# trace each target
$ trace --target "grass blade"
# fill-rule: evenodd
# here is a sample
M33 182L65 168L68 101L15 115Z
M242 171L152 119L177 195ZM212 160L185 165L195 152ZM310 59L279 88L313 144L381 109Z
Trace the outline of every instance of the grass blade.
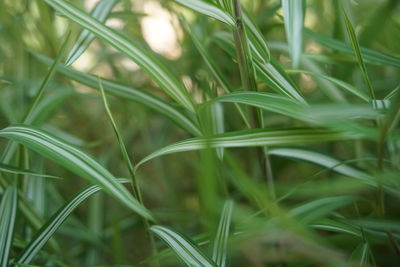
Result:
M225 267L226 265L227 250L229 234L230 230L231 219L233 208L233 201L229 200L225 202L222 212L214 244L212 260L216 263L217 266L221 267Z
M371 99L375 101L375 93L366 68L361 52L359 43L352 24L345 10L342 5L342 11L344 15L345 23L346 27L354 52L355 55L361 70L365 81L368 87Z
M184 27L191 37L197 49L214 77L220 85L224 90L226 92L233 92L232 88L228 83L225 78L220 71L215 62L211 56L197 37L185 20L181 19L182 23ZM244 108L238 105L235 105L237 109L243 120L247 126L250 126L250 122L248 120L246 116L246 112Z
M361 47L360 49L363 59L367 62L371 64L380 65L386 65L395 67L400 68L400 58L390 55L386 54L367 48ZM349 55L354 55L354 51L350 46L343 42L321 35L315 32L308 29L305 29L304 33L309 37L315 40L319 43L334 50L339 51L345 53Z
M184 113L169 103L157 97L142 90L124 85L108 80L102 78L102 82L105 92L109 93L109 94L142 104L147 107L154 110L167 117L182 128L194 135L201 135L200 131L195 123ZM95 89L100 90L97 77L93 75L81 72L59 65L57 67L57 71L69 78ZM49 64L51 60L46 57L35 53L32 54L40 61Z
M302 50L303 36L302 36L304 20L304 15L303 0L295 0L297 1L289 0L282 0L282 7L284 16L284 20L286 35L288 42L289 46L290 54L292 58L292 63L293 69L299 67Z
M364 181L368 184L376 185L376 183L372 177L366 173L360 170L343 163L343 162L329 155L309 150L302 148L271 148L269 152L272 155L280 156L297 160L309 162L316 165L327 168L340 174Z
M306 103L306 101L297 88L293 84L287 76L285 72L277 63L272 60L268 63L265 63L261 61L254 60L254 65L257 71L257 75L258 79L263 81L273 89L278 92L287 96L301 103ZM218 32L213 35L213 41L229 54L230 56L235 57L235 46L232 38L229 33L225 32Z
M96 36L89 31L85 29L79 34L77 40L69 53L65 63L67 66L72 64L83 54L95 37ZM91 13L92 17L97 19L101 22L105 22L109 14L115 5L119 0L101 0L95 7Z
M65 16L91 32L111 46L127 56L144 69L165 92L184 107L190 111L195 112L194 104L186 89L169 70L156 59L151 53L140 46L127 38L122 34L115 30L103 24L82 10L63 0L45 0L48 4Z
M189 266L207 267L211 267L216 266L212 261L205 256L198 246L194 244L194 242L183 236L165 227L161 226L152 226L150 229L153 233L164 241L179 257L179 258Z
M365 92L361 91L355 87L341 80L334 78L330 76L319 73L303 70L289 70L288 73L302 73L313 76L317 78L321 78L326 80L345 90L362 99L367 102L370 102L371 100L370 98Z
M99 185L103 189L128 207L142 216L147 218L153 220L151 213L133 197L125 188L115 181L115 177L91 157L83 152L44 132L34 127L28 126L10 126L0 131L0 137L4 137L22 144L53 161L95 184Z
M360 136L356 134L335 131L323 129L300 129L278 130L253 129L244 131L231 132L206 138L202 137L185 140L162 148L154 152L143 159L136 165L135 170L144 163L159 156L180 152L199 150L210 148L216 148L220 147L229 148L269 146L297 145L307 143L324 142L331 141L355 139L359 138Z
M173 0L176 2L188 8L200 13L218 20L231 26L235 26L235 22L232 16L218 7L214 5L201 0Z
M19 264L29 264L32 260L39 252L46 243L54 234L57 230L77 207L82 203L88 198L94 194L102 189L101 187L94 185L86 188L74 196L69 200L53 214L51 218L40 228L30 242L24 249L16 258L15 262ZM120 183L129 183L129 179L118 179L117 182Z
M301 205L298 207L291 210L290 213L293 216L297 218L297 220L305 224L310 223L317 219L322 218L338 208L345 206L354 202L357 200L357 197L351 196L339 196L335 197L329 197L312 201Z
M56 176L44 174L37 173L35 172L17 167L6 164L0 163L0 172L6 172L16 174L30 175L31 176L47 178L60 179L62 178Z
M14 224L16 215L17 203L17 189L14 185L10 185L4 192L1 200L0 207L0 219L1 217L0 224L0 267L5 267L9 266L8 264L10 251L12 246L12 239L14 232Z

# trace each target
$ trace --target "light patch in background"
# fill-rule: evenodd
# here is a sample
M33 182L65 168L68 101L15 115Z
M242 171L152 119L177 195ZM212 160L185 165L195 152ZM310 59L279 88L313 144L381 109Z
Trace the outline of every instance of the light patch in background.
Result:
M165 9L161 7L160 3L153 1L146 1L143 5L143 12L148 15L142 19L141 24L142 33L144 38L153 51L157 52L170 59L175 59L180 57L182 53L181 45L180 47L179 43L179 38L182 34L181 30L174 27L173 22L177 22L177 18ZM178 24L174 23L176 25Z

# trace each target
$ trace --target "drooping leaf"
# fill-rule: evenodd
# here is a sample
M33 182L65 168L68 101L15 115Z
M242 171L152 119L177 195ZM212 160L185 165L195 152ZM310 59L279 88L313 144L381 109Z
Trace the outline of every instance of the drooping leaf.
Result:
M176 2L191 9L195 10L195 11L218 20L231 26L235 25L235 22L232 16L228 13L216 6L201 0L173 0Z
M39 253L42 248L46 243L54 234L58 229L78 206L91 196L102 189L101 187L94 185L88 187L81 191L71 198L51 216L41 228L37 231L32 239L27 246L25 246L22 252L16 257L15 262L19 264L29 264L35 256ZM130 181L126 179L119 179L115 182L122 183L127 183Z
M329 197L312 201L301 205L291 210L289 213L299 221L305 224L310 223L317 219L322 218L329 214L333 211L339 208L355 202L358 198L354 196L339 196L335 197Z
M367 62L371 64L380 65L386 65L395 67L400 68L400 58L390 55L375 51L367 48L361 47L360 49L363 59ZM340 41L319 34L313 31L307 29L303 32L309 37L315 40L321 44L332 49L351 55L355 55L353 49L348 45Z
M338 173L357 179L359 179L368 184L373 185L377 185L373 178L367 173L343 163L343 162L339 160L334 157L321 153L303 148L271 148L269 151L270 155L273 155L290 158L302 161L306 161L329 169Z
M103 189L128 207L142 216L147 218L153 220L151 213L134 198L125 188L115 181L115 177L95 160L85 153L67 144L55 137L34 127L21 125L22 126L11 126L4 129L0 130L0 136L22 144L53 161L95 184L99 185Z
M136 165L136 169L144 163L154 158L164 155L180 152L222 147L229 148L268 146L297 145L307 143L313 143L353 139L361 138L358 134L322 129L298 129L276 130L254 129L250 130L231 132L219 135L212 136L207 138L203 137L188 139L162 148L154 152L143 159Z
M132 40L129 39L119 32L103 24L82 10L63 0L44 0L50 5L62 14L97 36L108 44L127 56L143 68L152 79L170 96L176 101L191 112L195 112L194 104L186 89L183 85L164 65L160 63L158 59L148 51Z
M165 116L166 116L178 125L189 132L194 135L201 135L198 127L187 115L169 103L157 97L142 90L117 83L106 79L102 79L105 92L131 101L137 102L156 111ZM81 72L59 65L58 65L56 70L69 78L86 85L95 89L100 90L97 77L93 75ZM40 61L49 64L50 60L44 56L34 53L32 54Z
M362 99L367 102L371 100L369 96L364 92L349 84L341 80L334 78L330 76L314 72L301 70L291 70L286 72L291 73L302 73L313 76L317 78L321 78L333 83L334 84L343 89Z
M0 163L0 172L6 172L16 174L20 174L33 176L40 177L57 179L61 179L59 177L51 175L43 174L38 173L30 171L31 170L24 169L6 164Z
M95 37L96 36L89 31L84 29L79 35L74 45L69 53L65 63L67 66L72 64L83 54ZM92 17L97 19L101 22L104 22L115 5L119 0L100 0L95 7L91 13Z
M165 227L156 225L149 228L153 233L160 238L177 254L179 258L189 266L204 267L212 267L216 266L212 260L208 259L200 249L194 242L185 237L180 234Z

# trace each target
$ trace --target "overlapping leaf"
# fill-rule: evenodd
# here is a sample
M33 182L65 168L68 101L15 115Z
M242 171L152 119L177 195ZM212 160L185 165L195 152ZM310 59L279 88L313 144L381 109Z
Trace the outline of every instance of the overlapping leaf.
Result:
M134 43L134 41L129 39L119 32L103 24L82 10L70 4L69 2L61 0L44 0L50 5L62 14L80 25L119 51L127 56L144 69L158 84L169 95L189 111L194 112L195 110L194 104L186 89L178 79L148 51L143 48L138 44Z
M128 207L142 216L152 220L153 218L150 212L135 199L132 196L127 190L116 181L114 176L96 161L88 155L56 138L34 127L21 125L22 126L10 126L0 131L0 137L4 137L16 142L20 143L66 168L93 183L98 185L111 195L117 199Z

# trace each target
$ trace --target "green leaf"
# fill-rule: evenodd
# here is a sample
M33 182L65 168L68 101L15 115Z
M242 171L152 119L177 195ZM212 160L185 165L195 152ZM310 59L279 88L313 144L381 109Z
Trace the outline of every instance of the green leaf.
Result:
M274 94L261 92L233 92L235 93L226 94L204 104L204 106L214 102L227 102L244 104L264 109L272 112L277 113L315 125L329 126L333 128L344 129L348 126L342 122L351 123L347 120L355 118L374 119L380 114L369 105L330 104L316 105L311 106L302 104L288 98Z
M0 267L5 267L9 266L8 264L10 252L12 244L12 240L14 232L14 227L17 205L17 189L14 185L10 185L4 192L1 200L0 207L0 263Z
M248 14L244 10L243 15L243 20L245 24L246 36L248 37L249 45L255 59L259 61L260 62L265 63L269 62L271 57L269 48L261 32L254 22L253 22Z
M311 227L316 229L321 230L339 233L348 234L361 238L362 238L362 234L360 230L358 228L346 223L337 221L330 219L324 218L313 222L310 226Z
M342 5L342 11L344 15L345 23L348 34L357 60L363 75L364 79L365 80L368 87L371 99L375 100L375 93L370 80L361 52L359 43L352 24L345 10Z
M367 48L362 47L360 48L363 59L367 62L371 64L378 65L386 65L395 67L400 68L400 58L390 55L375 51ZM308 29L305 29L304 33L309 37L315 40L321 44L332 49L351 55L354 55L354 51L350 46L345 43L319 34Z
M376 265L372 264L372 256L370 248L368 243L367 242L363 242L358 245L351 255L351 259L357 262L359 265L361 267L375 266Z
M96 36L89 31L85 29L80 33L77 39L68 56L65 63L67 66L72 64L83 54L95 37ZM105 22L109 14L115 5L119 0L101 0L95 7L92 12L91 16L101 22Z
M375 181L373 177L366 173L349 165L345 164L341 161L329 155L328 155L314 151L308 150L304 148L272 148L269 150L269 154L308 162L327 168L340 174L348 176L357 179L359 179L368 184L377 186Z
M357 197L351 196L339 196L335 197L329 197L312 201L301 205L299 207L295 208L290 211L290 215L296 218L300 222L307 224L312 222L329 214L333 211L341 207L345 206L354 202L357 200Z
M233 208L233 201L229 200L224 204L219 224L216 236L213 247L213 253L212 260L215 262L217 266L221 267L225 267L226 265L227 250L230 227Z
M190 111L195 112L194 104L189 94L186 89L178 79L148 51L143 48L129 39L119 32L101 23L81 9L75 7L66 1L60 0L45 0L47 3L59 12L73 21L91 32L111 46L127 56L144 69L165 92L184 107Z
M326 80L330 82L360 98L367 102L370 102L370 98L365 92L361 91L357 88L341 80L334 78L330 76L319 73L303 70L287 70L287 73L302 73L313 76L317 78L321 78Z
M61 178L56 176L44 174L36 173L29 170L24 169L6 164L0 163L0 172L6 172L16 174L20 174L33 176L40 177L48 178L61 179Z
M306 101L297 88L293 84L288 77L285 72L277 63L272 60L268 63L256 60L255 59L254 64L257 71L257 77L264 82L269 85L273 89L278 92L287 96L292 99L304 104L306 103ZM212 40L230 55L233 57L235 56L235 52L234 43L232 37L226 32L218 32L213 35Z
M231 132L219 135L210 136L209 138L203 137L188 139L162 148L154 152L143 159L136 165L136 169L141 165L146 162L157 157L164 155L180 152L222 147L226 148L239 147L277 146L290 145L297 145L307 143L314 143L332 141L355 139L360 137L358 134L334 131L323 129L299 129L277 130L253 129L250 130Z
M302 32L303 32L304 16L303 0L295 0L297 1L289 0L282 0L282 6L284 17L284 21L287 40L289 45L289 49L292 60L292 65L295 69L299 66L302 50L303 37Z
M147 107L152 109L169 118L175 123L193 135L201 135L200 131L195 123L184 113L169 103L157 97L142 90L124 85L108 80L102 78L102 82L105 92L115 96L142 104ZM81 72L59 65L58 65L56 70L69 78L86 85L95 89L100 90L97 77L93 75ZM49 64L51 60L46 57L35 53L32 54L40 61Z
M231 92L233 91L232 86L229 85L225 78L220 71L214 60L210 54L208 53L206 49L197 37L196 35L190 27L188 23L183 19L182 18L182 23L184 27L191 37L197 49L214 77L220 85L224 90L226 92ZM246 112L243 107L239 106L240 105L235 105L238 111L246 125L250 126L250 124L247 118L246 117Z
M179 257L179 258L189 266L207 267L211 267L216 266L211 260L207 258L200 249L194 242L187 238L165 227L156 225L151 227L150 230L156 235L164 241Z
M216 19L231 26L235 26L235 22L232 16L218 7L201 0L173 0L176 2L186 7L194 10L195 11L205 15Z
M22 144L53 161L95 184L99 185L103 189L128 207L142 216L147 218L153 220L151 213L143 206L122 186L116 182L115 177L96 161L91 157L83 152L67 144L61 140L34 127L21 125L22 126L10 126L0 131L0 137L4 137Z
M54 234L58 229L78 206L95 193L101 190L102 188L98 186L94 185L86 188L71 198L51 216L51 217L35 234L31 241L17 257L15 262L19 264L29 264L32 260L39 252L46 243ZM127 179L117 179L116 182L121 183L127 183L130 181Z

